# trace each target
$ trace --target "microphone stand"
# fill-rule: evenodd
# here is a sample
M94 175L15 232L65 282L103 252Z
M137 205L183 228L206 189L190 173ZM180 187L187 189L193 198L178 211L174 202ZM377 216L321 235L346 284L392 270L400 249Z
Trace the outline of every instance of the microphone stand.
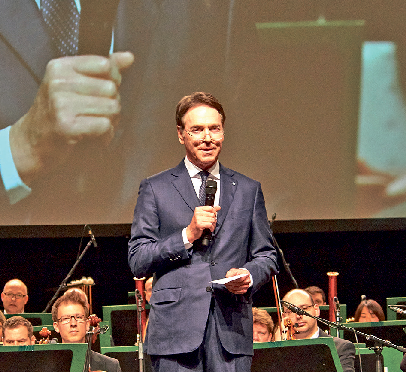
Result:
M92 339L94 334L102 334L106 333L110 326L106 325L95 331L95 327L92 327L92 330L87 331L85 336L85 340L88 346L86 353L85 363L84 365L83 372L89 372L90 370L90 359L91 351Z
M85 340L88 346L86 353L85 363L84 365L83 372L89 372L90 370L90 359L91 347L93 331L87 331L86 333Z
M141 294L139 290L137 289L136 288L135 293L137 301L137 319L138 329L137 336L138 350L139 368L139 372L144 372L145 370L145 363L143 350L142 329L142 311L145 311L142 307L143 303L143 299Z
M284 267L286 271L291 279L295 288L298 289L299 287L296 280L293 275L290 269L290 264L286 262L283 251L282 251L277 242L273 234L274 233L271 233L271 237L272 241L280 256ZM271 221L269 221L270 228L272 229L272 226L276 218L276 213L273 213Z
M384 372L383 358L382 351L384 346L393 348L400 351L404 353L406 352L406 348L396 345L387 340L384 340L372 335L361 332L352 327L348 327L341 324L341 323L329 321L325 319L312 315L298 307L290 303L285 301L281 301L282 304L293 312L299 315L306 316L313 318L328 326L341 330L345 330L353 332L358 334L366 338L366 340L375 342L375 346L369 348L374 351L376 356L376 372Z
M88 243L85 248L81 254L77 259L73 266L65 278L61 283L58 288L56 292L52 298L48 303L42 313L46 313L49 309L58 296L61 291L66 285L67 282L73 273L79 263L93 242L92 238Z

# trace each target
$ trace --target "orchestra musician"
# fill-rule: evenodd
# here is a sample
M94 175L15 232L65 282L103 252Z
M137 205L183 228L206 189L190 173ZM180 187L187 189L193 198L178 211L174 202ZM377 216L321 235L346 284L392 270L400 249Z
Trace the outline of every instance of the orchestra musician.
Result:
M297 339L308 339L322 337L331 337L317 326L317 320L311 317L297 314L286 308L284 308L283 317L291 320L295 331L294 338ZM293 289L284 296L283 300L297 306L311 315L318 317L320 314L320 310L317 304L315 304L311 296L307 291L300 289ZM333 338L338 354L344 372L354 372L355 348L353 344L350 341L341 339L334 336Z
M33 327L31 323L26 319L20 316L13 316L5 321L2 328L3 344L5 346L18 346L31 345L35 344L35 337L33 334Z
M272 341L272 339L274 328L274 324L272 318L266 310L254 307L252 308L253 314L253 339L254 343L263 342L268 342Z
M59 333L62 339L62 343L82 343L86 342L86 332L89 330L90 324L88 307L82 296L76 291L70 291L61 296L54 304L52 308L52 317L55 331ZM91 350L90 359L90 370L94 372L100 370L108 372L121 372L121 369L118 360L106 356L98 353Z
M4 311L5 314L17 314L24 313L24 308L28 301L28 292L27 287L21 280L17 279L12 279L6 283L1 294L1 299L3 303Z

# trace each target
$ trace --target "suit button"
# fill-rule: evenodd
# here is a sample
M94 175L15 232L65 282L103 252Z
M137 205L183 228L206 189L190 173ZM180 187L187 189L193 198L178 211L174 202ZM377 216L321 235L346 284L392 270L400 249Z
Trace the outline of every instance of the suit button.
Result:
M216 262L215 261L211 261L210 265L211 264L213 266L217 265L216 264Z
M207 288L206 286L206 292L212 292L213 288L212 290L212 287L208 286Z

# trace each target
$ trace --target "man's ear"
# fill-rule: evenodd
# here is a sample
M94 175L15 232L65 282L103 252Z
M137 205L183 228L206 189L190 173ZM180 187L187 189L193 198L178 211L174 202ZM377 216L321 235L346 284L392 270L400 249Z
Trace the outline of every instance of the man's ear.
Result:
M317 303L316 305L315 303L314 307L316 314L317 317L321 316L320 315L320 309Z
M184 140L183 135L184 130L179 126L177 126L178 139L181 144L184 144Z
M25 299L24 304L24 305L27 304L28 300L28 295L26 295L24 299Z
M60 333L59 327L57 322L55 322L53 323L54 329L57 333Z

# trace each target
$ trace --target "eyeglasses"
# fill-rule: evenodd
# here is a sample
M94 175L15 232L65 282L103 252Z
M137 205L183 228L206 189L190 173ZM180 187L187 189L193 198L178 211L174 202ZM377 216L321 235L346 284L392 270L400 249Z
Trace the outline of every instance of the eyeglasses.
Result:
M194 139L203 141L205 138L207 133L205 128L197 127L195 128L190 129L192 130L185 130L185 131L188 135ZM225 134L223 129L219 126L215 126L210 128L209 129L209 134L212 140L220 140L224 135Z
M67 324L71 322L72 318L74 318L77 322L81 323L86 321L86 316L82 314L77 314L73 315L69 315L63 316L57 320L62 324Z
M296 306L299 308L303 310L304 311L306 311L315 305L302 305L300 306ZM283 313L286 315L289 315L293 313L295 313L290 310L291 309L285 309Z
M7 293L3 292L3 294L7 297L11 299L13 298L17 299L21 299L27 296L23 294L16 294L9 292Z

